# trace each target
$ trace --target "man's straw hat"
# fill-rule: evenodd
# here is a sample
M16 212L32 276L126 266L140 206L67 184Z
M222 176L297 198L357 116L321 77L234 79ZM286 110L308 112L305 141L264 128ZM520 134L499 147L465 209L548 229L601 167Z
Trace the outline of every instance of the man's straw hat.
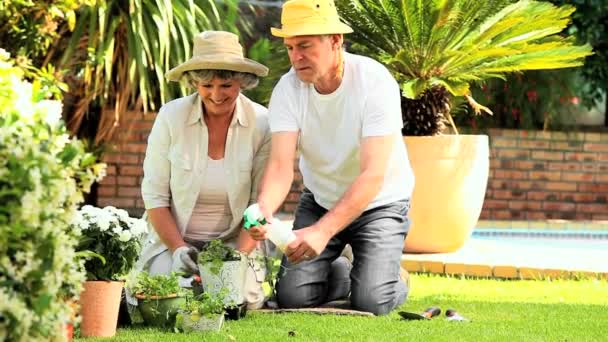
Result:
M354 32L349 26L341 22L333 0L290 0L285 3L282 8L281 22L282 28L271 28L272 35L279 37L289 37L309 35L336 34L342 34Z
M179 81L184 72L194 70L212 69L213 70L226 70L249 73L262 77L268 75L268 68L260 63L244 57L243 53L243 49L238 40L238 36L230 32L218 31L206 31L198 34L194 38L193 55L191 59L181 64L167 72L165 76L168 81Z

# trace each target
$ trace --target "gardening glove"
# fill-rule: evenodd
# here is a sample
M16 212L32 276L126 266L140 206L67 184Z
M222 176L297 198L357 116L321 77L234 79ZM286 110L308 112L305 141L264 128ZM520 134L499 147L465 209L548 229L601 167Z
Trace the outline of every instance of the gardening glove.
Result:
M172 272L184 272L190 274L198 274L199 270L198 269L197 262L198 250L191 246L181 246L174 251L172 255Z

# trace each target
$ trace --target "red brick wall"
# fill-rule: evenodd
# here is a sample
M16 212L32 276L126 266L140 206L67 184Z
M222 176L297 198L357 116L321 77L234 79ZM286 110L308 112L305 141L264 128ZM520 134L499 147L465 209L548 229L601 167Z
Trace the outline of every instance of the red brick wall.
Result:
M489 134L491 148L490 177L482 214L482 219L527 220L558 219L581 220L608 220L608 133L572 133L505 130L491 130ZM129 113L134 120L131 131L122 144L105 155L104 160L108 165L108 174L98 187L98 206L112 205L127 209L130 213L138 215L144 211L139 187L143 175L142 168L147 136L155 118L154 114ZM302 186L302 178L297 169L297 162L294 162L295 176L291 191L282 207L282 211L291 213L295 209Z
M590 220L608 220L608 133L601 133L520 131L514 130L491 130L489 134L491 147L490 176L481 218L488 219L538 220L549 219Z

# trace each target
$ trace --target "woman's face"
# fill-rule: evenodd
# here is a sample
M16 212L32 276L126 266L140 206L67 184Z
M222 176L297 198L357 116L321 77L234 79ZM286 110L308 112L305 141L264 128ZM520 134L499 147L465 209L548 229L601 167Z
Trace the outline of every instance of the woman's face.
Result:
M205 114L215 116L232 115L236 105L236 101L240 92L240 84L237 80L233 79L226 80L215 77L212 80L206 83L199 83L197 89L198 92L203 102Z

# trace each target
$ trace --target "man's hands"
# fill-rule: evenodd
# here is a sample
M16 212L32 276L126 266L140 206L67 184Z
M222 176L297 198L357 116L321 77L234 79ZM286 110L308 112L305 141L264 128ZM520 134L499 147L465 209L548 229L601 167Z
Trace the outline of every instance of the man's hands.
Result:
M191 274L198 274L199 270L198 269L197 262L198 250L191 246L181 246L174 251L172 255L172 272L183 272Z
M294 231L296 235L296 240L289 244L285 250L285 254L291 263L297 264L303 261L309 260L314 258L321 254L327 245L332 235L317 225L313 225L311 226Z

